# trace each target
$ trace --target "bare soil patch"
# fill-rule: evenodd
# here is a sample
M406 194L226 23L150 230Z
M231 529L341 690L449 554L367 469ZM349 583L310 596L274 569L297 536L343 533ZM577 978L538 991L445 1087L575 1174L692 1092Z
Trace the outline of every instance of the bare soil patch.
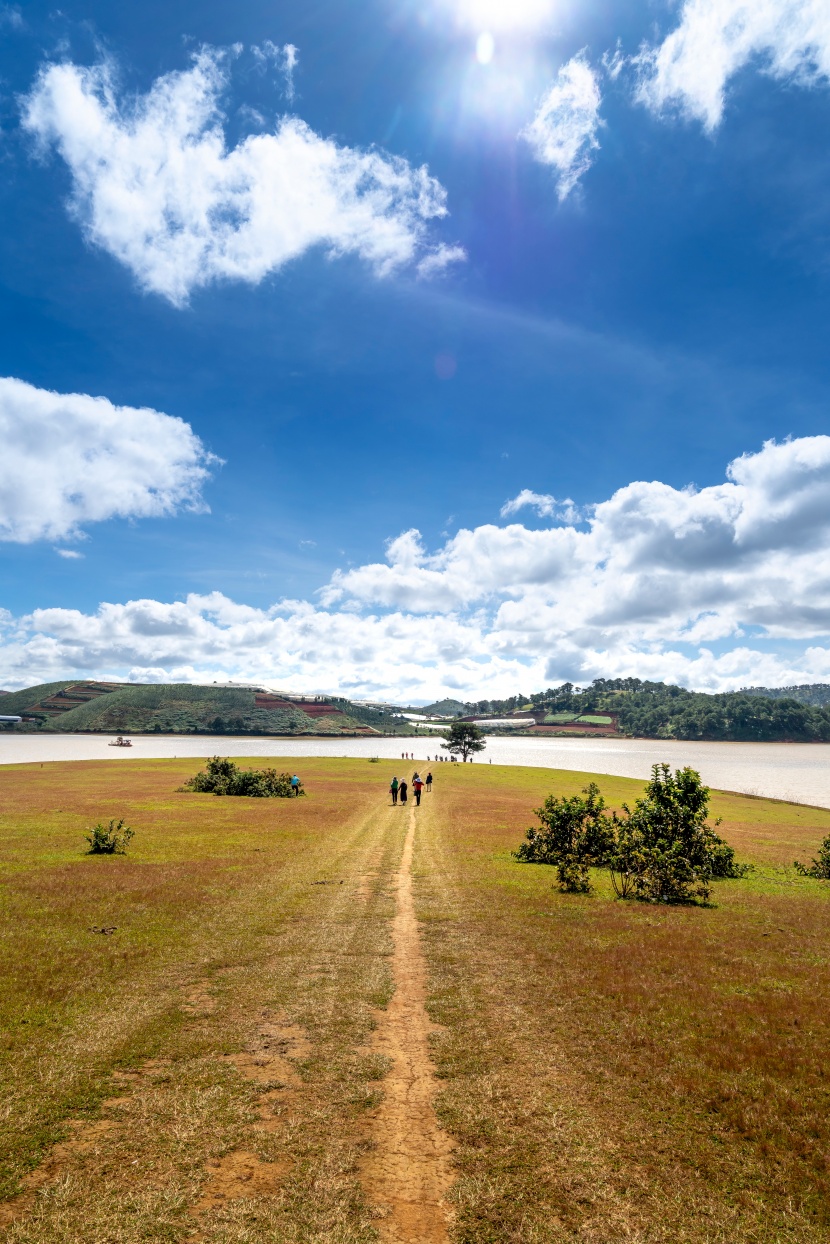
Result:
M396 912L393 924L394 945L392 967L395 992L385 1012L380 1013L370 1049L388 1060L389 1069L383 1081L384 1099L373 1115L371 1131L373 1147L362 1164L362 1181L368 1196L381 1216L378 1223L381 1240L394 1244L448 1244L450 1208L446 1197L452 1182L451 1141L436 1119L434 1104L437 1088L428 1041L434 1027L426 1012L426 973L412 895L412 857L419 808L410 808L408 829L396 883Z

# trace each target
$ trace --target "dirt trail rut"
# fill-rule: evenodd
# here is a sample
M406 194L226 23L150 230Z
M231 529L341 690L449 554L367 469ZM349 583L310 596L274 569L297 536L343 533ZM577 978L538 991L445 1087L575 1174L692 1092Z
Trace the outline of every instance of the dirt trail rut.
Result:
M412 896L412 861L417 811L413 806L397 878L397 902L393 928L394 948L392 962L395 993L386 1011L380 1013L372 1048L390 1059L391 1067L383 1082L384 1098L373 1119L374 1147L362 1166L362 1181L368 1197L385 1215L377 1224L383 1244L449 1244L448 1222L450 1214L445 1198L453 1178L450 1158L451 1141L438 1125L433 1106L437 1086L427 1041L432 1025L425 1010L426 972Z

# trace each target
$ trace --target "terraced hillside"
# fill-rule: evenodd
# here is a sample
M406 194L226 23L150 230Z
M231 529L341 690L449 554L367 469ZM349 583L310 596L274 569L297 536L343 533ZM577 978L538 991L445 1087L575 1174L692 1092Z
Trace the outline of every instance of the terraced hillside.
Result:
M100 683L91 681L45 684L3 697L4 713L19 713L30 721L21 728L51 731L137 734L144 733L322 735L367 735L410 732L408 726L382 713L339 699L281 697L261 689L178 684L158 685Z

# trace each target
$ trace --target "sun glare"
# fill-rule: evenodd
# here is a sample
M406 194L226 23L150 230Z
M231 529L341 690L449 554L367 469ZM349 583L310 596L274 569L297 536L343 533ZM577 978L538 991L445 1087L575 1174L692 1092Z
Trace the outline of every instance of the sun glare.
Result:
M469 24L481 30L491 31L512 28L530 28L544 23L551 15L554 5L554 0L444 0L456 8L459 17Z

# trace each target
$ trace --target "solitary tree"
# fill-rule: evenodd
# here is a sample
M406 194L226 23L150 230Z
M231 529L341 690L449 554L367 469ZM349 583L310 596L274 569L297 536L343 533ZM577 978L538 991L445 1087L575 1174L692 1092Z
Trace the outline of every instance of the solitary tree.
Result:
M482 751L486 746L486 741L480 728L473 723L457 721L451 724L448 731L444 737L446 741L441 744L442 748L461 758L465 762L475 753Z

